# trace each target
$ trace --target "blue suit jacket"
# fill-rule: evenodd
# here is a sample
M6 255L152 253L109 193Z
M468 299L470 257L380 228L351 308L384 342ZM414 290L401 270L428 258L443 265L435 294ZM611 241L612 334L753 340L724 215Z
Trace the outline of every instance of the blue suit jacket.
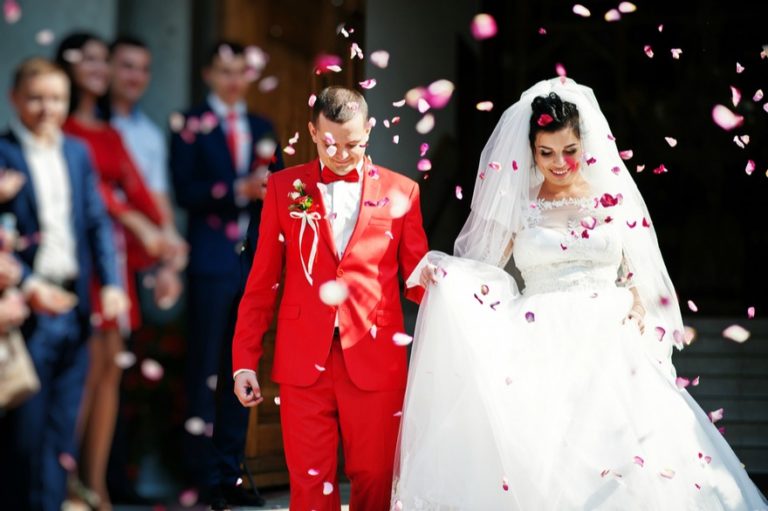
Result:
M97 185L97 177L93 169L89 152L84 144L64 135L63 150L70 181L72 205L72 219L73 232L76 239L76 256L80 270L75 285L75 292L78 297L78 312L81 318L87 321L90 317L90 282L94 267L103 285L120 285L114 242L113 226L104 206ZM0 206L0 211L15 214L19 236L32 236L40 231L37 200L31 175L20 144L11 131L0 135L0 168L16 169L26 175L26 182L14 199ZM23 267L23 279L27 278L32 270L38 244L31 244L28 248L16 254Z
M226 225L237 221L243 211L250 215L247 243L255 243L261 211L261 201L253 201L242 207L235 203L234 185L237 175L227 144L225 133L219 124L207 134L197 133L193 143L187 143L177 134L172 135L170 166L177 204L187 211L187 236L190 246L189 273L240 277L238 254L241 241L227 236ZM248 169L252 166L255 145L266 136L277 142L271 122L261 117L249 114L248 119L252 141ZM199 117L207 112L212 112L210 106L206 103L185 113L185 117ZM270 167L271 171L281 169L283 165L279 144L276 153L276 160ZM212 191L215 185L221 187L226 192L215 197Z

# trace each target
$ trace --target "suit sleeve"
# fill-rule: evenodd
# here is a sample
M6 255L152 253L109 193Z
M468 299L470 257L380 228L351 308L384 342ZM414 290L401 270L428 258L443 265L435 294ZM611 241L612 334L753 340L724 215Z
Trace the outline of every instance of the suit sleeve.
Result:
M277 285L281 279L285 254L285 247L280 235L279 215L275 176L270 176L262 210L257 247L243 296L240 302L232 347L233 372L243 368L258 371L258 363L263 352L262 347L263 336L267 330L274 315L277 296Z
M175 196L178 205L186 210L205 213L222 213L236 210L234 184L234 178L225 181L201 174L199 168L197 142L187 142L178 134L174 133L171 138L170 167Z
M406 280L419 262L428 251L428 241L424 230L420 204L420 196L418 184L414 183L409 199L411 204L405 216L402 234L398 251L399 264L402 278ZM405 289L405 295L409 300L420 303L425 291L422 286L414 286Z
M121 286L114 243L113 226L106 209L97 185L97 179L88 153L84 150L82 157L84 214L87 236L95 269L102 285Z

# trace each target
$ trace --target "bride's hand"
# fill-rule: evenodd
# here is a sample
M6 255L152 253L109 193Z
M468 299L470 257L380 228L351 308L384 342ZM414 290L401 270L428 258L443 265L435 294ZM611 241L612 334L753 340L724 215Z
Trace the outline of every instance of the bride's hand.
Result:
M636 321L641 334L644 334L645 326L644 321L645 311L642 306L633 306L633 307L625 318L622 322L622 324L625 324L629 321Z
M429 284L437 284L437 266L432 264L428 264L422 269L419 281L420 285L425 288L428 288Z

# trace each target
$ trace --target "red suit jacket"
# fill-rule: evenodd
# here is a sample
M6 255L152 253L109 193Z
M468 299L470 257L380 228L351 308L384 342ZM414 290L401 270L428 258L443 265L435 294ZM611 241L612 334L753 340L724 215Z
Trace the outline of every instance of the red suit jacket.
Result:
M307 387L317 380L331 348L335 318L338 310L340 336L347 370L354 384L364 390L388 390L405 388L407 370L406 349L393 343L393 334L404 331L398 274L406 278L429 249L422 224L418 185L412 180L390 170L367 163L364 167L360 211L357 222L343 256L338 258L331 229L317 184L320 176L319 160L271 174L263 206L258 243L251 270L239 308L233 344L233 369L257 369L262 352L262 339L273 317L279 285L285 287L278 311L277 334L272 376L274 382ZM306 278L302 261L308 265L314 233L306 224L301 247L299 242L302 220L291 216L291 196L296 180L302 181L317 210L317 251L312 272L312 286ZM323 283L335 280L347 284L349 297L338 306L328 306L320 300L319 289ZM406 297L418 303L423 295L423 287L406 289Z

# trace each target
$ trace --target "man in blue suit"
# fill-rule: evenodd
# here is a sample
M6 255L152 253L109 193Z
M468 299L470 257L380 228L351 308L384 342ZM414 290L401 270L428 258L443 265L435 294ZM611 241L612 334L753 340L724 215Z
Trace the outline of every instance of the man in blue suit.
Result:
M0 211L16 216L18 234L24 242L18 246L16 255L22 266L21 287L34 313L22 327L28 349L41 382L41 389L35 396L0 419L0 506L6 509L59 511L65 497L67 470L74 470L76 455L75 427L88 361L86 341L90 334L90 297L92 271L96 272L102 285L100 295L104 316L114 316L127 308L128 302L119 282L111 223L102 202L88 151L84 145L63 135L60 130L67 114L70 86L64 71L45 59L33 58L22 63L15 74L11 99L17 115L11 122L11 131L0 136L0 168L13 168L26 176L25 184L13 199L0 206Z
M236 401L222 392L217 406L211 384L218 373L221 354L231 351L230 315L242 288L239 254L247 231L257 232L268 172L282 167L282 160L272 125L268 120L248 113L245 100L249 82L249 71L244 48L237 43L221 42L214 46L202 75L211 90L204 103L186 113L186 128L172 136L171 170L177 203L187 212L187 236L190 247L187 312L188 319L187 380L188 416L212 423L216 414L214 441L203 435L187 435L186 451L190 482L201 489L204 499L210 501L214 509L230 505L259 505L264 502L256 493L246 492L236 484L239 477L248 417ZM232 381L227 370L227 382L220 381L219 386ZM201 129L191 130L197 124Z

